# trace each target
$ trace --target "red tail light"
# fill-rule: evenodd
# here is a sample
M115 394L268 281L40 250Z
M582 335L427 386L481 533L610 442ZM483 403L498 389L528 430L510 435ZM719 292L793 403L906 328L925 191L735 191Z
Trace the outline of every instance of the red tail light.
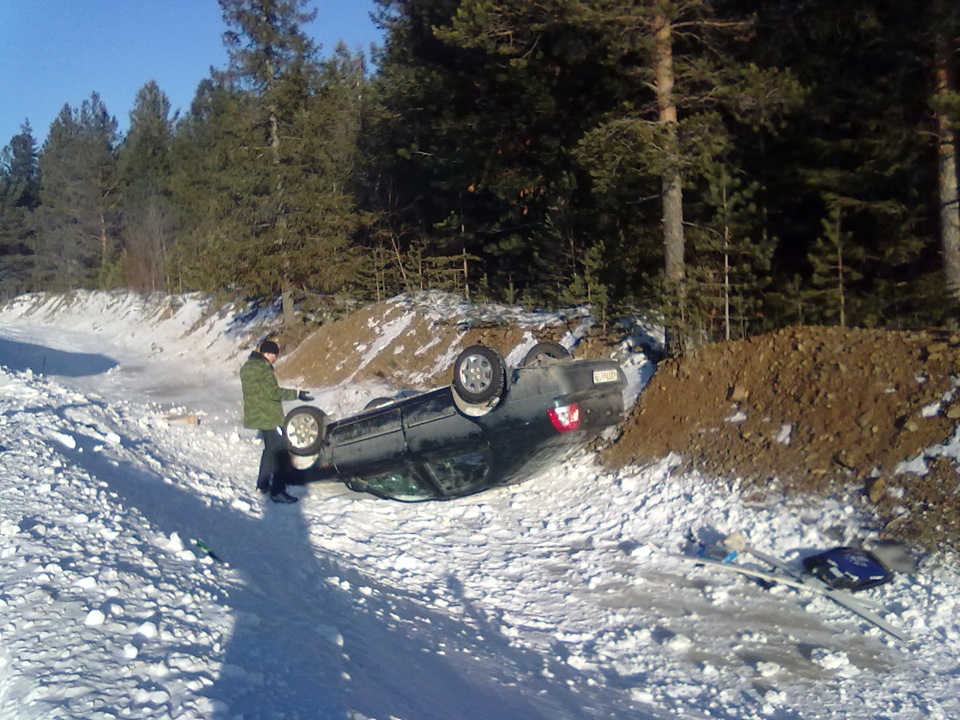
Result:
M578 429L580 424L580 410L577 402L572 404L548 409L548 415L555 429L561 433L574 431Z

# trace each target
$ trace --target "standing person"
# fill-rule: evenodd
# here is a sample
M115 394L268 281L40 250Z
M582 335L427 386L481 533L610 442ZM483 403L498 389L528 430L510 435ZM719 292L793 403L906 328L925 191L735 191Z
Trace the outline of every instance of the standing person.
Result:
M252 352L240 371L245 427L258 430L264 446L259 468L257 490L262 493L269 493L270 500L280 503L295 503L299 499L286 492L286 479L289 463L282 427L284 419L282 401L299 399L305 401L314 399L307 392L279 387L274 371L273 366L279 355L279 347L273 340L265 340L256 351Z

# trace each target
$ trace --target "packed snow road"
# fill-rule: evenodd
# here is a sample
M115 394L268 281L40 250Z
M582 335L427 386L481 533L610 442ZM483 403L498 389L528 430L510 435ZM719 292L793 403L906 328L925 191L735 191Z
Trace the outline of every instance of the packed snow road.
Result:
M398 718L409 720L490 718L950 718L960 716L960 631L956 562L946 557L925 558L918 573L866 592L911 639L899 643L822 597L788 588L763 589L749 580L679 561L688 532L708 541L742 529L753 544L797 563L798 552L852 542L872 532L856 501L752 505L705 478L671 475L672 460L614 475L602 472L587 454L521 485L446 503L400 504L355 494L336 482L293 489L303 500L292 507L265 503L252 491L259 446L238 424L239 386L236 376L246 343L231 318L209 319L190 301L170 315L136 298L92 295L51 315L37 302L0 309L0 600L0 718ZM317 388L318 404L339 407L365 400L357 389Z

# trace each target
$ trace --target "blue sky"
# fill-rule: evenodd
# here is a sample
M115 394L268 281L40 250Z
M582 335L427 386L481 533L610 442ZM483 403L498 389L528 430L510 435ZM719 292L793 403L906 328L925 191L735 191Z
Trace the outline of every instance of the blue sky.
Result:
M49 126L66 102L77 109L95 90L124 131L138 90L152 79L169 98L173 110L188 111L198 83L209 75L210 67L225 69L227 59L221 36L225 28L217 0L0 0L0 147L7 145L27 118L39 143L46 137ZM316 20L308 29L326 57L342 38L350 49L367 51L370 43L379 43L382 37L369 16L375 8L373 0L313 0L308 4L318 11Z

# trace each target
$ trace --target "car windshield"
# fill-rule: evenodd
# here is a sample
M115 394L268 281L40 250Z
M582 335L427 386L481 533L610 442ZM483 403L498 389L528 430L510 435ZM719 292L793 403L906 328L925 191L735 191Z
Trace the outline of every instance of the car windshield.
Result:
M431 498L437 494L427 481L418 476L412 468L405 468L354 479L350 484L354 489L400 500L417 500Z

